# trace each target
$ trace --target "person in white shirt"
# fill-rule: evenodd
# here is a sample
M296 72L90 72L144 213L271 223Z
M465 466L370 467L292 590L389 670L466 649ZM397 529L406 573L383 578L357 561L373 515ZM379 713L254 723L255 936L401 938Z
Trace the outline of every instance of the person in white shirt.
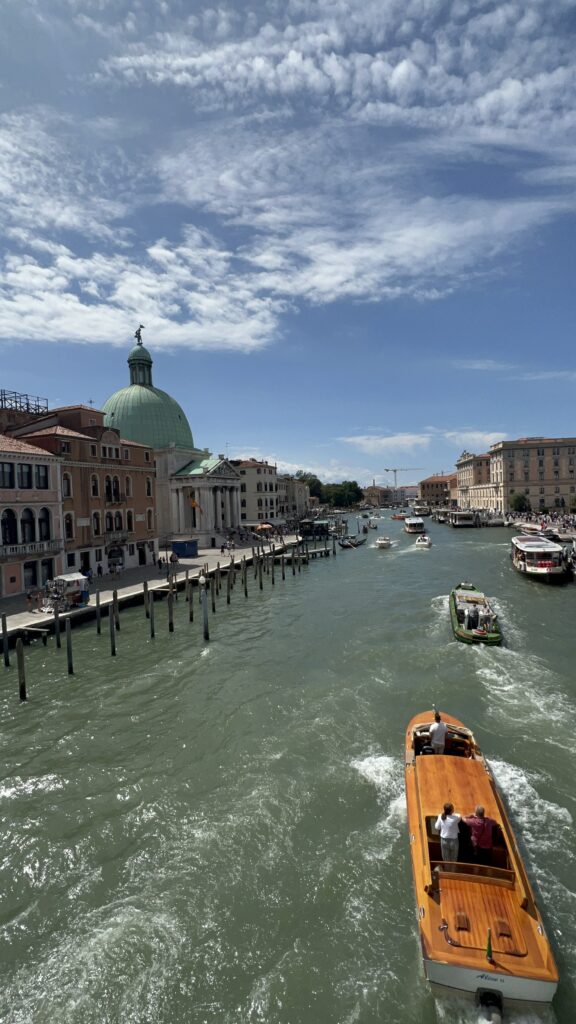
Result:
M434 722L430 727L429 733L431 745L435 754L443 754L444 752L447 729L447 725L442 721L439 712L435 712L434 718Z
M461 819L461 815L454 813L454 807L452 803L448 802L444 804L443 813L438 816L435 825L435 829L440 832L440 837L442 857L443 861L457 861L459 848L459 823Z

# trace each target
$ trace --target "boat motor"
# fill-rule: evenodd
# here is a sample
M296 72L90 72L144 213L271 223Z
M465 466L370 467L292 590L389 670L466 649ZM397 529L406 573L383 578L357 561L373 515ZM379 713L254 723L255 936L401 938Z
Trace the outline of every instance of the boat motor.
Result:
M486 989L478 989L476 992L476 1005L481 1009L482 1015L482 1020L489 1022L489 1024L502 1024L503 1016L503 1004L502 995L498 992Z

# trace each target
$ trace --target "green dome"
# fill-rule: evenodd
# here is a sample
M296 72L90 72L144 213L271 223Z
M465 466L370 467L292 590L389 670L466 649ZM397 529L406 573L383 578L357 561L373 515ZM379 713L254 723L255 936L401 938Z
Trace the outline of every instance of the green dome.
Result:
M151 386L134 384L117 391L104 402L105 425L119 430L121 437L157 448L165 447L175 443L178 447L194 448L192 433L186 417L180 405L164 391Z
M192 433L187 419L180 405L170 395L152 385L152 356L140 342L131 351L128 358L131 384L115 392L103 405L105 425L119 430L121 437L157 448L162 448L173 444L190 449L194 448Z

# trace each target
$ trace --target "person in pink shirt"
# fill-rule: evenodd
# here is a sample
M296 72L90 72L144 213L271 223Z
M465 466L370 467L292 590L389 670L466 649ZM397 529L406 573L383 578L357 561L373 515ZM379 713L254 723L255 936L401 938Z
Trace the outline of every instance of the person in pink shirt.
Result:
M490 865L492 859L493 837L494 829L497 823L492 819L485 816L484 806L477 805L473 814L465 817L464 820L471 830L471 840L476 862L480 864Z

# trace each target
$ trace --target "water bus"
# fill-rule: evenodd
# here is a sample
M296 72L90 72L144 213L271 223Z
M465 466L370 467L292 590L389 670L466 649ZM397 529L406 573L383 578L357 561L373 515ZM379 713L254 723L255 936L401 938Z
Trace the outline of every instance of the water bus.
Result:
M510 555L514 568L522 574L549 582L555 580L564 580L567 575L567 566L563 546L543 536L530 534L512 537Z
M425 525L423 520L421 517L413 516L406 516L404 522L404 528L406 533L414 534L415 533L425 533Z
M426 978L434 985L474 995L483 1005L509 1003L527 1008L532 1004L550 1004L557 989L558 972L544 926L513 832L502 796L471 731L456 718L441 714L448 728L444 755L433 755L429 733L435 712L426 710L409 721L405 739L405 779L409 838L417 908L419 935ZM446 800L463 816L472 814L477 805L483 805L485 815L494 822L489 864L476 861L461 835L458 861L442 860L440 837L434 826Z
M478 527L480 524L479 516L477 512L470 510L450 510L448 513L448 523L454 527Z

